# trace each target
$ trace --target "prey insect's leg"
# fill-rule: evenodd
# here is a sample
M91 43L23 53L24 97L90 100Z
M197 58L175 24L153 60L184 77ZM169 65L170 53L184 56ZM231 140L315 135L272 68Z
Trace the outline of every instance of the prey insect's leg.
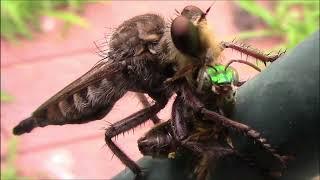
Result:
M143 93L136 93L136 94L138 98L141 102L143 104L144 108L150 107L151 105L146 97ZM156 114L154 117L151 117L151 121L152 120L154 124L158 124L161 120L160 119Z
M257 66L251 63L244 60L239 60L233 59L229 61L225 67L226 70L232 63L236 62L245 64L251 67L260 72L261 72L261 69Z
M279 57L285 53L285 51L281 52L279 50L279 53L275 55L268 55L251 48L249 46L245 46L241 45L231 42L221 42L220 45L222 49L229 48L234 49L238 51L254 58L258 59L263 62L265 63L268 62L272 62L279 58Z
M114 143L111 138L119 134L127 131L143 123L149 119L149 118L154 116L162 109L163 109L167 102L167 100L165 101L160 101L163 103L157 103L149 107L139 111L115 123L105 131L105 141L111 150L121 161L123 163L129 168L138 176L141 174L141 170L137 164L132 160Z
M272 148L270 144L266 143L266 139L262 137L260 133L254 130L250 127L244 124L234 121L215 112L210 110L206 109L199 99L195 96L190 87L184 86L182 86L182 95L184 98L186 103L187 103L192 107L194 108L200 113L207 119L213 121L222 125L223 126L236 131L245 135L251 139L259 145L263 149L267 152L268 152L279 161L282 169L286 167L287 156L281 156L277 153L275 149Z
M231 60L226 64L225 69L226 70L232 63L236 62L248 65L249 66L260 72L261 72L261 69L257 66L247 61L243 60L231 59L233 60ZM233 84L234 85L238 87L242 86L246 81L239 81L238 79L234 81Z

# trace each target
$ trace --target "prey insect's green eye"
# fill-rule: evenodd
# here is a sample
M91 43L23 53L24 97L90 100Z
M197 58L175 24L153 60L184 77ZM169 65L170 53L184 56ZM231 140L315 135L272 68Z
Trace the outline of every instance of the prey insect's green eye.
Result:
M209 76L212 83L213 84L219 85L220 84L231 84L233 82L234 78L234 76L235 72L230 68L225 69L225 66L221 65L215 65L215 66L207 68L207 72Z

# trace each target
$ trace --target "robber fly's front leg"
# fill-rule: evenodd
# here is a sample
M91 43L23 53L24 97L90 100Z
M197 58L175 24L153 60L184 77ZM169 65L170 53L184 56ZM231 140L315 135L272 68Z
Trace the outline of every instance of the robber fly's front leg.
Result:
M164 108L168 100L167 99L163 101L157 102L153 105L147 108L141 110L115 123L105 131L105 141L108 146L111 150L121 161L124 164L134 172L139 178L141 174L141 170L139 166L131 159L113 142L111 138L119 134L127 131L143 123L149 119L150 118L155 116L160 110Z
M280 51L275 55L271 55L265 54L248 46L240 45L236 43L232 42L224 42L224 41L220 43L220 45L222 49L229 48L236 50L242 53L257 59L263 62L264 63L268 62L272 62L276 60L282 55L286 52L285 51L281 52Z

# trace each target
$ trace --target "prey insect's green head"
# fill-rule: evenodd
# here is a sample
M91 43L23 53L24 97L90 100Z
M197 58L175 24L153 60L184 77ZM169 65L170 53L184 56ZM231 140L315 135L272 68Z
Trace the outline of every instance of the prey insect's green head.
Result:
M226 67L222 65L214 65L216 66L209 67L207 68L207 72L210 78L212 84L217 84L215 85L224 84L231 84L235 79L235 73L233 69L229 68L225 69Z

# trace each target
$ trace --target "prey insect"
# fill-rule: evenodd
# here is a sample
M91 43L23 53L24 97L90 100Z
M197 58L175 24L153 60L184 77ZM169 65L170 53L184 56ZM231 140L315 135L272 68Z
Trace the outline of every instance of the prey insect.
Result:
M218 160L230 156L234 156L248 163L248 165L253 166L269 177L274 177L282 173L285 168L288 157L279 155L267 142L266 138L262 137L258 132L248 126L226 118L232 110L235 100L234 95L236 92L233 86L239 86L238 74L235 69L221 65L217 65L206 68L202 92L203 90L207 95L201 95L194 91L192 94L201 98L201 103L204 103L207 110L220 113L213 115L217 118L221 118L220 121L216 119L212 119L209 114L205 115L198 112L189 101L186 92L182 93L178 93L173 105L172 110L171 119L156 126L138 140L138 145L139 149L142 154L151 156L155 158L173 158L177 155L183 154L189 150L196 158L196 164L193 172L198 180L207 179L210 170L218 164ZM271 167L260 167L256 164L255 159L244 153L240 152L233 146L231 137L229 134L230 131L235 131L244 135L254 142L267 153L271 154L275 160L277 168Z
M107 43L108 49L104 58L96 64L93 68L52 97L35 110L30 117L20 122L13 130L14 134L19 135L30 132L37 127L44 127L50 125L79 124L101 119L109 113L116 102L128 91L147 94L153 99L155 103L111 125L105 132L105 142L114 154L129 168L136 174L138 179L142 174L140 167L132 160L113 142L112 138L137 126L153 117L155 123L158 121L156 117L157 113L166 106L167 102L174 93L178 94L176 101L184 100L183 107L189 107L196 113L226 128L233 129L257 140L260 136L248 126L237 123L223 116L218 110L220 106L219 101L208 102L207 98L219 93L218 100L222 93L228 92L228 86L215 86L207 91L202 91L205 84L205 72L207 67L215 67L217 60L223 49L228 48L234 49L265 62L271 62L281 55L269 56L257 52L247 47L242 46L235 43L217 42L209 29L206 18L210 8L205 12L195 6L186 6L173 22L166 22L161 16L154 14L147 14L136 16L124 22L115 30ZM172 120L172 127L178 129L175 136L181 142L188 133L185 129L186 121L178 113L176 118ZM177 111L178 106L173 106L172 112ZM147 106L147 102L141 95L143 103Z

